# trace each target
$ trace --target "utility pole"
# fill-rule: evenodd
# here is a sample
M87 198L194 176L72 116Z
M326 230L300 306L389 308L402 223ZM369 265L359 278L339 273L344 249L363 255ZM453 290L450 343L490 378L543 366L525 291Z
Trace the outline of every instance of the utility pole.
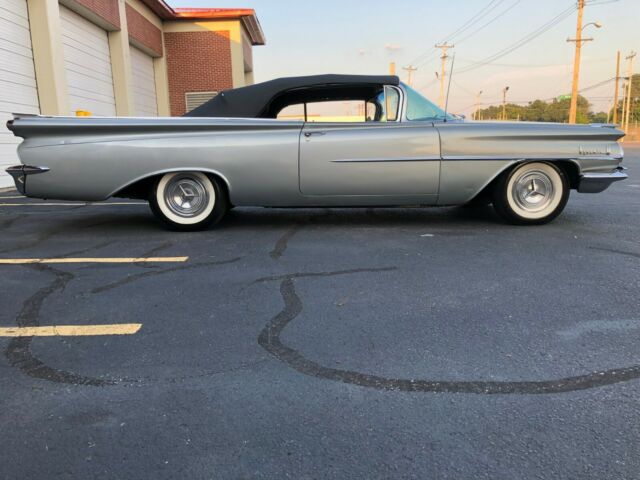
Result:
M585 0L578 0L578 18L576 32L576 39L567 39L568 42L575 41L575 50L574 65L572 89L572 93L569 116L569 124L576 124L579 77L580 63L582 41L582 28Z
M389 73L391 76L395 76L396 74L396 63L394 62L390 62L389 67Z
M629 126L629 122L631 106L632 95L633 81L633 66L634 60L636 53L632 51L630 55L625 58L628 60L628 72L627 93L626 98L627 106L624 119L623 120L623 130L628 133Z
M625 81L622 85L622 90L623 94L622 99L621 123L620 128L622 130L624 130L624 122L627 102L627 84ZM624 141L624 137L623 139L620 141Z
M408 72L408 79L407 83L409 86L413 86L413 74L416 70L417 72L417 68L412 66L412 65L407 66L409 67L403 67L403 71L404 70Z
M435 48L438 48L442 50L441 61L441 72L439 76L440 82L440 93L439 104L440 108L445 109L445 89L446 67L446 61L448 57L447 52L449 48L454 48L454 45L448 45L445 41L445 43L439 45L435 45Z
M619 98L619 91L620 69L620 51L617 51L616 64L615 88L614 94L613 111L613 124L618 124L618 114L617 110Z
M477 94L476 97L475 111L474 113L473 120L479 120L480 100L480 98L483 92L481 89Z
M502 120L505 121L507 120L506 109L506 99L507 91L508 93L510 87L506 86L502 91L503 95L502 112Z
M577 108L579 84L579 80L581 57L581 50L583 42L593 41L593 38L583 38L582 35L584 29L589 25L593 25L597 28L601 28L601 24L597 22L590 23L584 26L583 25L583 19L585 3L586 0L578 0L578 16L576 30L576 37L572 39L568 37L567 42L575 42L575 52L573 76L571 102L569 116L569 123L574 124L576 123L577 113Z

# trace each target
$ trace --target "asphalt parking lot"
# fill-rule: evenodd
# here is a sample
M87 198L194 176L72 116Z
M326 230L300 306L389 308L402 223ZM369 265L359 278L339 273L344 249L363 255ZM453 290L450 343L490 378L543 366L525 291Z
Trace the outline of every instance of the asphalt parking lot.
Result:
M12 192L0 193L0 326L6 335L0 342L0 479L72 478L312 479L337 478L640 479L640 146L626 146L630 178L597 195L573 194L562 217L543 227L514 227L502 224L489 208L322 210L235 209L215 231L176 234L161 229L144 203L120 200L97 206L25 199ZM46 263L62 257L73 263Z

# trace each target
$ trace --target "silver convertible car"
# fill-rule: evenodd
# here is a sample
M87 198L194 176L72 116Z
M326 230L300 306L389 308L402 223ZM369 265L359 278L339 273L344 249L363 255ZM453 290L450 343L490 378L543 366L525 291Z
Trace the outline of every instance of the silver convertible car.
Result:
M301 207L442 206L492 203L497 213L509 223L524 225L548 223L563 211L571 190L594 194L627 177L622 166L623 151L618 142L624 133L609 125L579 125L463 121L447 114L394 76L323 75L280 79L226 91L181 118L71 118L15 115L7 127L24 140L17 149L22 164L8 169L21 193L36 198L95 201L116 197L148 199L153 212L168 228L194 231L217 223L232 206ZM356 102L362 118L317 120L311 113L332 102ZM282 114L298 109L298 117Z

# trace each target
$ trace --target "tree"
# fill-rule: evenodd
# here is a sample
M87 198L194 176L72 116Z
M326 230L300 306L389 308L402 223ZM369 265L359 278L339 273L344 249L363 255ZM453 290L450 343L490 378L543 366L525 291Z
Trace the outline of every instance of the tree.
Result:
M507 119L537 122L552 122L567 123L569 116L570 98L558 98L549 102L541 100L537 100L530 102L526 105L508 104L506 106ZM589 110L591 106L585 97L578 96L577 123L588 123L592 122L595 114ZM491 106L487 108L480 110L478 118L487 119L500 119L502 115L502 106Z
M640 74L636 74L632 76L631 102L630 113L630 123L637 122L640 118ZM619 101L617 106L618 112L618 121L621 122L622 120L622 111L624 98L626 97L627 91L626 88L622 94L622 97ZM624 81L623 84L627 84Z

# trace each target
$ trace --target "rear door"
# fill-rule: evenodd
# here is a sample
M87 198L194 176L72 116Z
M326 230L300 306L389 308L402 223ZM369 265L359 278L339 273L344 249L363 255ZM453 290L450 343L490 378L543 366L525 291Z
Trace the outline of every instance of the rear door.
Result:
M300 190L305 195L366 195L370 196L407 195L438 195L440 168L440 152L439 135L432 123L398 123L356 122L352 123L306 123L301 133L299 162L300 174Z

